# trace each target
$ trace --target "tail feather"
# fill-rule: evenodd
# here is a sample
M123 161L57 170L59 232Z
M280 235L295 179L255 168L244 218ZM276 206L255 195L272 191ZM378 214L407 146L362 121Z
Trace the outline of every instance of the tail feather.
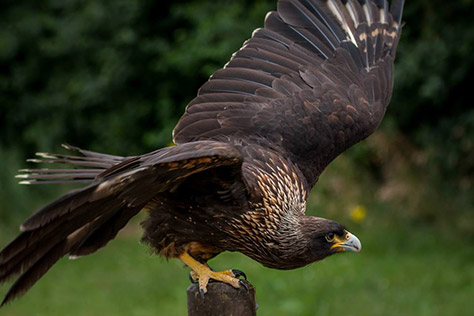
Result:
M107 244L127 222L161 192L174 188L190 175L212 168L223 166L234 166L239 171L242 161L241 153L232 146L225 143L210 141L202 141L161 149L145 155L128 159L84 151L79 153L94 158L86 161L94 163L102 161L110 162L111 167L97 175L93 183L82 189L67 194L36 212L21 227L23 232L0 252L0 284L20 274L5 297L0 306L23 294L32 286L62 257L69 254L70 258L91 254ZM40 173L50 182L48 175L62 175L74 172L49 170ZM79 168L77 174L89 174L92 172ZM69 156L67 160L84 161L83 157L79 159L71 159ZM48 158L61 156L47 154Z
M62 147L68 150L78 152L87 157L92 157L104 159L104 160L115 161L119 162L123 160L122 156L113 155L86 150L67 144L62 144Z
M84 150L70 145L62 145L66 149L77 153L81 155L52 154L48 153L35 153L40 158L32 159L26 161L37 163L62 164L72 165L78 167L87 167L83 169L23 169L19 170L20 174L15 177L21 179L20 184L53 184L76 183L91 183L104 171L120 163L127 158Z
M19 172L28 172L28 174L21 174L16 176L16 178L21 179L26 179L19 182L21 184L37 184L70 183L88 183L94 180L97 175L97 169L87 169L83 170L71 169L23 169L24 170Z

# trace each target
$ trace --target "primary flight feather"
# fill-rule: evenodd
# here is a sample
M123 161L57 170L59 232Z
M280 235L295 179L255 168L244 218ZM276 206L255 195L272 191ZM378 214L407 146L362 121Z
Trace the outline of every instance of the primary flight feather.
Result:
M34 213L21 227L22 233L0 252L0 283L19 275L3 300L2 305L25 292L37 281L64 255L74 258L91 254L107 244L141 210L148 211L148 218L143 223L144 232L143 240L160 256L178 258L191 268L191 275L199 284L201 292L205 293L209 279L225 282L237 288L241 286L239 270L212 271L205 262L224 251L239 251L268 267L279 269L291 269L303 266L341 251L360 252L361 242L340 224L330 220L305 215L306 201L310 191L327 165L344 150L370 135L380 124L391 97L393 82L393 64L400 35L404 0L393 0L390 8L386 0L279 0L277 11L268 13L263 28L255 30L253 35L222 69L216 71L200 89L196 98L190 102L173 132L176 146L161 149L141 156L123 157L91 152L67 145L76 155L40 154L36 162L69 164L83 168L65 169L25 169L19 177L24 184L83 182L88 185L81 190L69 193Z

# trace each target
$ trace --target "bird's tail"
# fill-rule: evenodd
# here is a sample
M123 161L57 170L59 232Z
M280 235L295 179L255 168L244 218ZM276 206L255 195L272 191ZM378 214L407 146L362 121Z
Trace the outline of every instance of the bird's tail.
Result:
M59 163L66 163L91 169L84 173L76 169L69 169L65 172L53 170L31 169L21 177L27 184L48 183L90 182L85 188L69 193L40 209L26 220L21 227L22 233L0 251L0 284L20 274L7 293L0 306L23 294L30 288L61 258L67 254L71 259L88 255L103 247L116 236L129 220L147 205L155 197L161 193L175 188L190 175L212 168L223 166L240 166L242 159L239 151L228 144L210 141L204 141L163 148L145 155L125 158L86 151L70 146L66 147L79 152L83 156L73 156L50 154L41 154L42 162Z
M55 168L48 168L42 169L38 168L32 169L23 169L19 170L20 174L15 177L21 179L20 184L53 184L76 183L81 183L85 184L90 183L99 175L106 170L126 159L124 157L94 152L82 149L70 145L62 144L64 148L77 154L75 155L40 153L36 153L37 158L28 160L29 162L67 165L75 167L73 169L69 168L63 168L59 169Z
M1 306L25 292L48 271L50 267L66 254L73 258L89 254L106 245L109 240L113 239L121 228L127 223L130 218L139 212L143 205L133 206L128 206L122 201L108 197L90 197L97 189L97 184L92 184L81 190L69 193L40 210L21 226L22 233L0 252L0 285L21 272L21 275L12 286L2 302ZM68 145L62 146L79 154L72 155L36 153L42 159L32 159L28 161L39 163L65 164L74 166L74 169L26 169L20 170L21 174L17 176L22 184L92 183L102 173L125 159L124 157L108 155L84 150ZM48 214L49 219L35 217L36 214Z

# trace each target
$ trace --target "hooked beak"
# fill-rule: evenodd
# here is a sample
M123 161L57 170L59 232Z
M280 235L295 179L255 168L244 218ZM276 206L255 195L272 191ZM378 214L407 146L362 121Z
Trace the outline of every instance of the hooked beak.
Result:
M341 252L345 251L354 252L360 252L362 247L361 244L360 240L354 235L347 231L346 230L346 235L341 238L337 236L334 238L334 242L330 249L334 249L335 252Z

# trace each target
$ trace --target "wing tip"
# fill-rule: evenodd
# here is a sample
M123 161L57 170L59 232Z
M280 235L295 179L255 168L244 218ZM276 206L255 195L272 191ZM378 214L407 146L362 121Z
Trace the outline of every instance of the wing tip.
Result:
M402 26L402 22L401 21L403 13L404 6L405 0L393 0L390 7L390 13L397 24L396 27L399 28Z
M4 298L0 304L0 308L2 308L3 307L9 303L11 299L7 296L9 295L5 296Z

